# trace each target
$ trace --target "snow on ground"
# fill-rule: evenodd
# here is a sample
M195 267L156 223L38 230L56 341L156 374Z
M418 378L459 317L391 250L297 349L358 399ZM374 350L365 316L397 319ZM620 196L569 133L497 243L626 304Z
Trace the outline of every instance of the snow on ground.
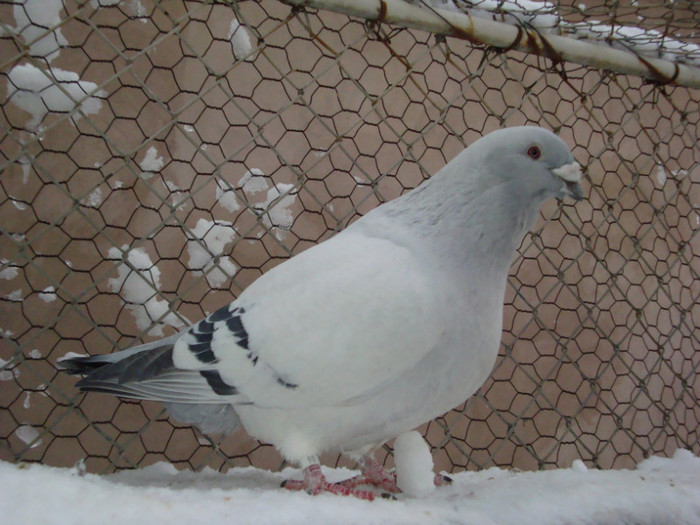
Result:
M102 98L106 97L106 92L97 89L97 85L92 82L80 80L77 73L56 68L42 70L31 64L24 64L13 67L8 74L9 81L8 88L8 100L23 110L31 114L33 118L26 125L28 130L36 131L44 116L50 112L70 112L72 121L75 122L81 118L80 110L85 115L95 114L102 108Z
M379 499L372 502L328 494L313 496L280 488L281 480L300 474L294 468L277 473L250 468L232 469L225 475L209 469L198 473L186 471L177 472L173 466L163 463L137 470L102 476L81 473L82 468L62 469L38 465L0 463L0 505L4 522L24 525L55 524L89 525L175 523L182 525L198 523L265 524L299 524L322 523L345 524L499 524L649 524L696 525L700 523L700 460L687 451L678 451L672 459L651 458L641 463L636 470L599 471L576 468L536 472L516 472L495 468L479 472L464 472L453 475L454 485L438 488L425 498L400 497L395 501ZM352 475L351 471L324 469L333 481Z

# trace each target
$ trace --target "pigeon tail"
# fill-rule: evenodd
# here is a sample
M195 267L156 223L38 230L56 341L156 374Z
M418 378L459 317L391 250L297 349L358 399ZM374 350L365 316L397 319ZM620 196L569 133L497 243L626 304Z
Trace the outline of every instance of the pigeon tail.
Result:
M149 400L180 404L209 405L222 405L240 402L236 388L224 382L216 370L184 370L176 367L173 362L173 348L181 333L162 340L135 347L129 350L106 355L87 357L74 357L62 360L61 364L68 373L84 376L75 384L80 390L106 393L125 398Z

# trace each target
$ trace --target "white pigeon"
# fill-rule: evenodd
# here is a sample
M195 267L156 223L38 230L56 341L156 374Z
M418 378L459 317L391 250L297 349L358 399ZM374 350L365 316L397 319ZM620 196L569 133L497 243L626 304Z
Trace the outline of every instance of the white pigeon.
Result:
M395 474L385 471L372 454L385 442L461 404L481 386L492 370L501 339L503 302L509 266L524 235L536 221L541 204L550 197L582 199L582 171L566 144L552 132L536 127L517 127L496 131L475 142L419 187L373 210L334 237L299 254L260 277L235 300L177 335L113 354L67 359L61 363L70 371L84 376L76 385L83 390L164 402L173 418L196 425L206 433L231 433L240 422L249 434L276 447L285 459L303 467L304 481L289 481L286 486L314 494L325 491L371 499L374 493L356 489L359 484L374 484L388 491L396 491ZM321 452L339 451L358 461L363 475L340 483L327 483L318 465Z

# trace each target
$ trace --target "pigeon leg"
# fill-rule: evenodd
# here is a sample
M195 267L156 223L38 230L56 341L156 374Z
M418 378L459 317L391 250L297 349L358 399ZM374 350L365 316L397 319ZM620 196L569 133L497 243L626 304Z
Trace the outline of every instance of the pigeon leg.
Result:
M396 473L388 470L372 455L367 455L362 457L359 461L362 473L358 475L338 483L339 484L351 488L361 485L370 485L375 486L389 493L397 493L401 492L396 483Z
M372 491L362 490L357 490L352 486L346 486L341 483L329 483L325 478L322 472L319 464L315 463L304 468L304 480L288 480L282 483L282 487L291 490L303 490L312 495L316 495L322 492L327 492L339 495L348 496L353 496L359 499L372 501L376 495Z

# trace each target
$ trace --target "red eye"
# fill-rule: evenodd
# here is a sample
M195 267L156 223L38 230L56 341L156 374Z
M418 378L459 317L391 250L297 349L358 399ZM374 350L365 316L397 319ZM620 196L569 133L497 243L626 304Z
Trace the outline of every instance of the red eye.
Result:
M529 147L527 151L527 155L531 158L535 160L539 159L541 156L541 151L539 147L534 145Z

